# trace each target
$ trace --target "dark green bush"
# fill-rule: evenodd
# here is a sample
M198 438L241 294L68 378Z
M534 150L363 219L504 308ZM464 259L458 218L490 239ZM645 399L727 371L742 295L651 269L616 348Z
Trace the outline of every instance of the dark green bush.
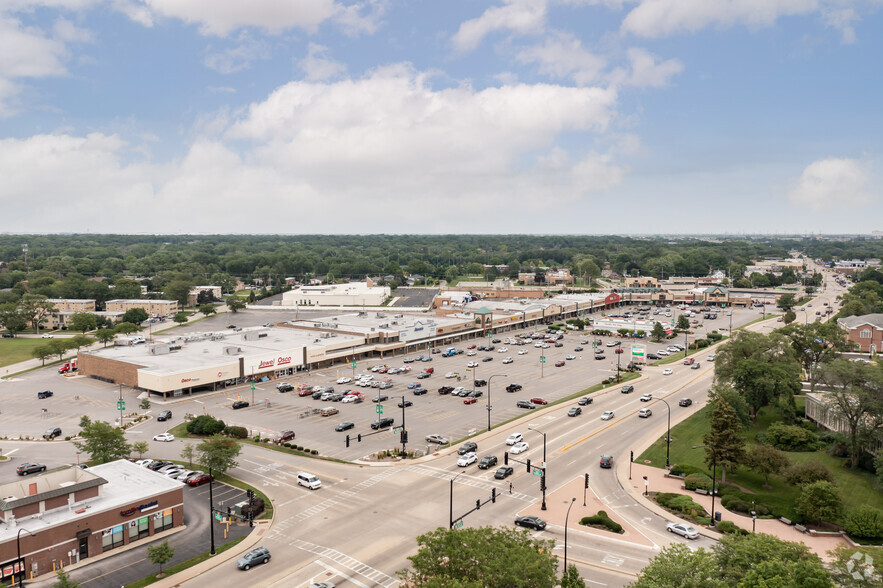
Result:
M861 505L846 514L844 527L847 533L852 537L867 539L874 539L883 538L883 511L867 505Z
M747 535L750 533L748 531L739 527L731 521L722 521L717 523L717 530L722 533L727 534L743 535Z
M765 435L766 442L779 449L785 451L813 451L817 449L818 445L818 435L800 426L792 425L788 425L781 423L773 423L768 428Z
M319 453L319 451L317 450L312 450L309 452L313 455L318 455Z
M723 337L723 335L715 331L716 332L708 333L707 338L711 341L715 342L720 341Z
M710 477L703 473L693 473L686 476L685 481L685 488L688 490L704 489L702 490L710 491L712 487L712 481Z
M225 430L225 424L222 420L216 419L208 415L200 415L188 423L186 427L187 432L194 435L201 435L208 436L220 433Z
M679 464L675 464L670 468L669 473L670 475L679 476L683 476L684 472L681 465Z
M834 482L833 476L828 468L823 464L811 461L793 465L786 470L784 477L789 484L801 486L820 481Z
M597 525L602 526L616 533L623 533L623 527L611 519L610 518L605 511L599 511L597 514L589 517L583 517L578 523L585 526L592 525Z
M696 341L696 345L701 349L702 348L708 347L710 343L707 339L700 339Z
M229 436L238 439L244 439L248 437L248 432L246 428L241 426L228 426L224 428L224 433Z
M696 517L706 515L705 509L692 500L689 496L671 493L660 493L655 496L657 502L668 509L686 514Z
M675 475L684 475L684 476L697 473L705 473L702 469L692 465L688 464L675 464L671 469L671 473L674 474L676 469L680 473Z

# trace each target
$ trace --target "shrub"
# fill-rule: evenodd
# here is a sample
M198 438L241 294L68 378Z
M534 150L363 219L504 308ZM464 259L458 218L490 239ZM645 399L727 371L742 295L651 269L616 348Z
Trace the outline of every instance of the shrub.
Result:
M722 533L726 534L743 535L747 535L750 533L748 531L739 527L731 521L722 521L717 523L717 530Z
M705 509L692 500L689 496L671 493L657 493L656 500L659 504L668 509L690 515L695 517L706 515Z
M765 437L767 442L778 449L785 451L814 451L818 445L818 437L815 433L800 426L792 425L788 425L781 423L773 423L768 427Z
M246 428L241 426L228 426L224 428L224 433L229 436L238 439L244 439L248 437L248 432Z
M253 441L256 443L258 443L262 440L261 439L260 435L257 435L253 437Z
M221 420L208 415L201 415L188 422L186 429L189 434L208 436L220 433L225 430L225 423Z
M605 511L599 511L597 514L589 517L583 517L579 522L579 524L587 526L594 525L602 526L616 533L623 533L623 527L611 519L610 518Z
M704 489L702 490L710 491L712 487L712 482L710 477L703 473L694 473L686 476L685 481L685 488L688 490Z
M311 453L313 455L318 455L319 453L319 451L317 450L311 450L310 454Z
M785 471L785 480L790 484L798 486L802 486L819 481L824 481L833 483L834 479L829 469L823 464L813 461L793 465Z
M720 341L723 337L723 335L715 331L713 332L708 334L707 337L710 340L715 342Z
M696 345L701 349L702 348L708 347L710 343L707 339L700 339L696 341Z
M811 522L836 521L842 512L843 502L839 491L836 486L829 482L823 481L818 481L803 486L795 505L795 511Z
M685 474L681 465L679 464L675 464L670 468L669 473L670 475L677 476L681 476L685 475Z
M846 513L844 525L846 532L853 537L865 539L874 539L883 538L883 511L867 505L862 505Z

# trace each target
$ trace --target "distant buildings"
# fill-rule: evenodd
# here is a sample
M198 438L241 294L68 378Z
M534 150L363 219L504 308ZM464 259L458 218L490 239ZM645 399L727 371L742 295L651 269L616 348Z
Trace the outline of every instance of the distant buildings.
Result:
M869 315L851 316L838 319L837 324L842 328L847 331L847 340L856 348L863 352L872 353L879 353L883 347L883 314L867 314Z
M284 293L280 306L380 306L390 297L391 289L387 286L376 285L370 278L363 282L352 282L341 284L326 284L303 286L296 287Z

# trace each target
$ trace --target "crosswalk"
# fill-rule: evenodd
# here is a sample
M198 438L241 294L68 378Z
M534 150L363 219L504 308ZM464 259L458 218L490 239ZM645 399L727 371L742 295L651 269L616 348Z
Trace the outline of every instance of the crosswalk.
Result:
M309 542L301 540L294 540L290 545L307 552L326 558L347 569L359 575L373 583L372 585L380 586L384 588L391 588L400 584L398 580L364 563L334 549Z
M519 492L508 493L502 490L498 484L486 482L469 476L460 476L456 478L456 483L473 487L489 491L493 488L497 488L499 492L498 496L505 496L531 503L536 502L536 497ZM446 470L426 465L413 465L407 467L407 471L439 479L450 480L458 474Z

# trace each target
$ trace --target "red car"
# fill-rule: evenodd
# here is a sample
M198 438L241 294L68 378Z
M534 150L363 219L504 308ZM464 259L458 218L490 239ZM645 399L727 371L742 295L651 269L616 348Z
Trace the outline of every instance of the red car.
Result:
M464 400L464 404L473 404L477 402L477 398L473 397L468 397Z
M187 485L194 487L207 483L212 480L212 476L204 473L200 475L192 477L187 480Z
M424 372L430 374L434 373L434 369L433 367L429 367L424 370Z
M311 388L306 388L306 389L299 391L298 396L301 397L311 396L313 392Z
M548 403L547 401L542 398L532 398L530 401L535 404L540 405L547 405Z
M472 344L467 347L467 349L474 349L478 346L476 344Z
M555 363L555 367L561 367L565 366L565 361L562 360Z

